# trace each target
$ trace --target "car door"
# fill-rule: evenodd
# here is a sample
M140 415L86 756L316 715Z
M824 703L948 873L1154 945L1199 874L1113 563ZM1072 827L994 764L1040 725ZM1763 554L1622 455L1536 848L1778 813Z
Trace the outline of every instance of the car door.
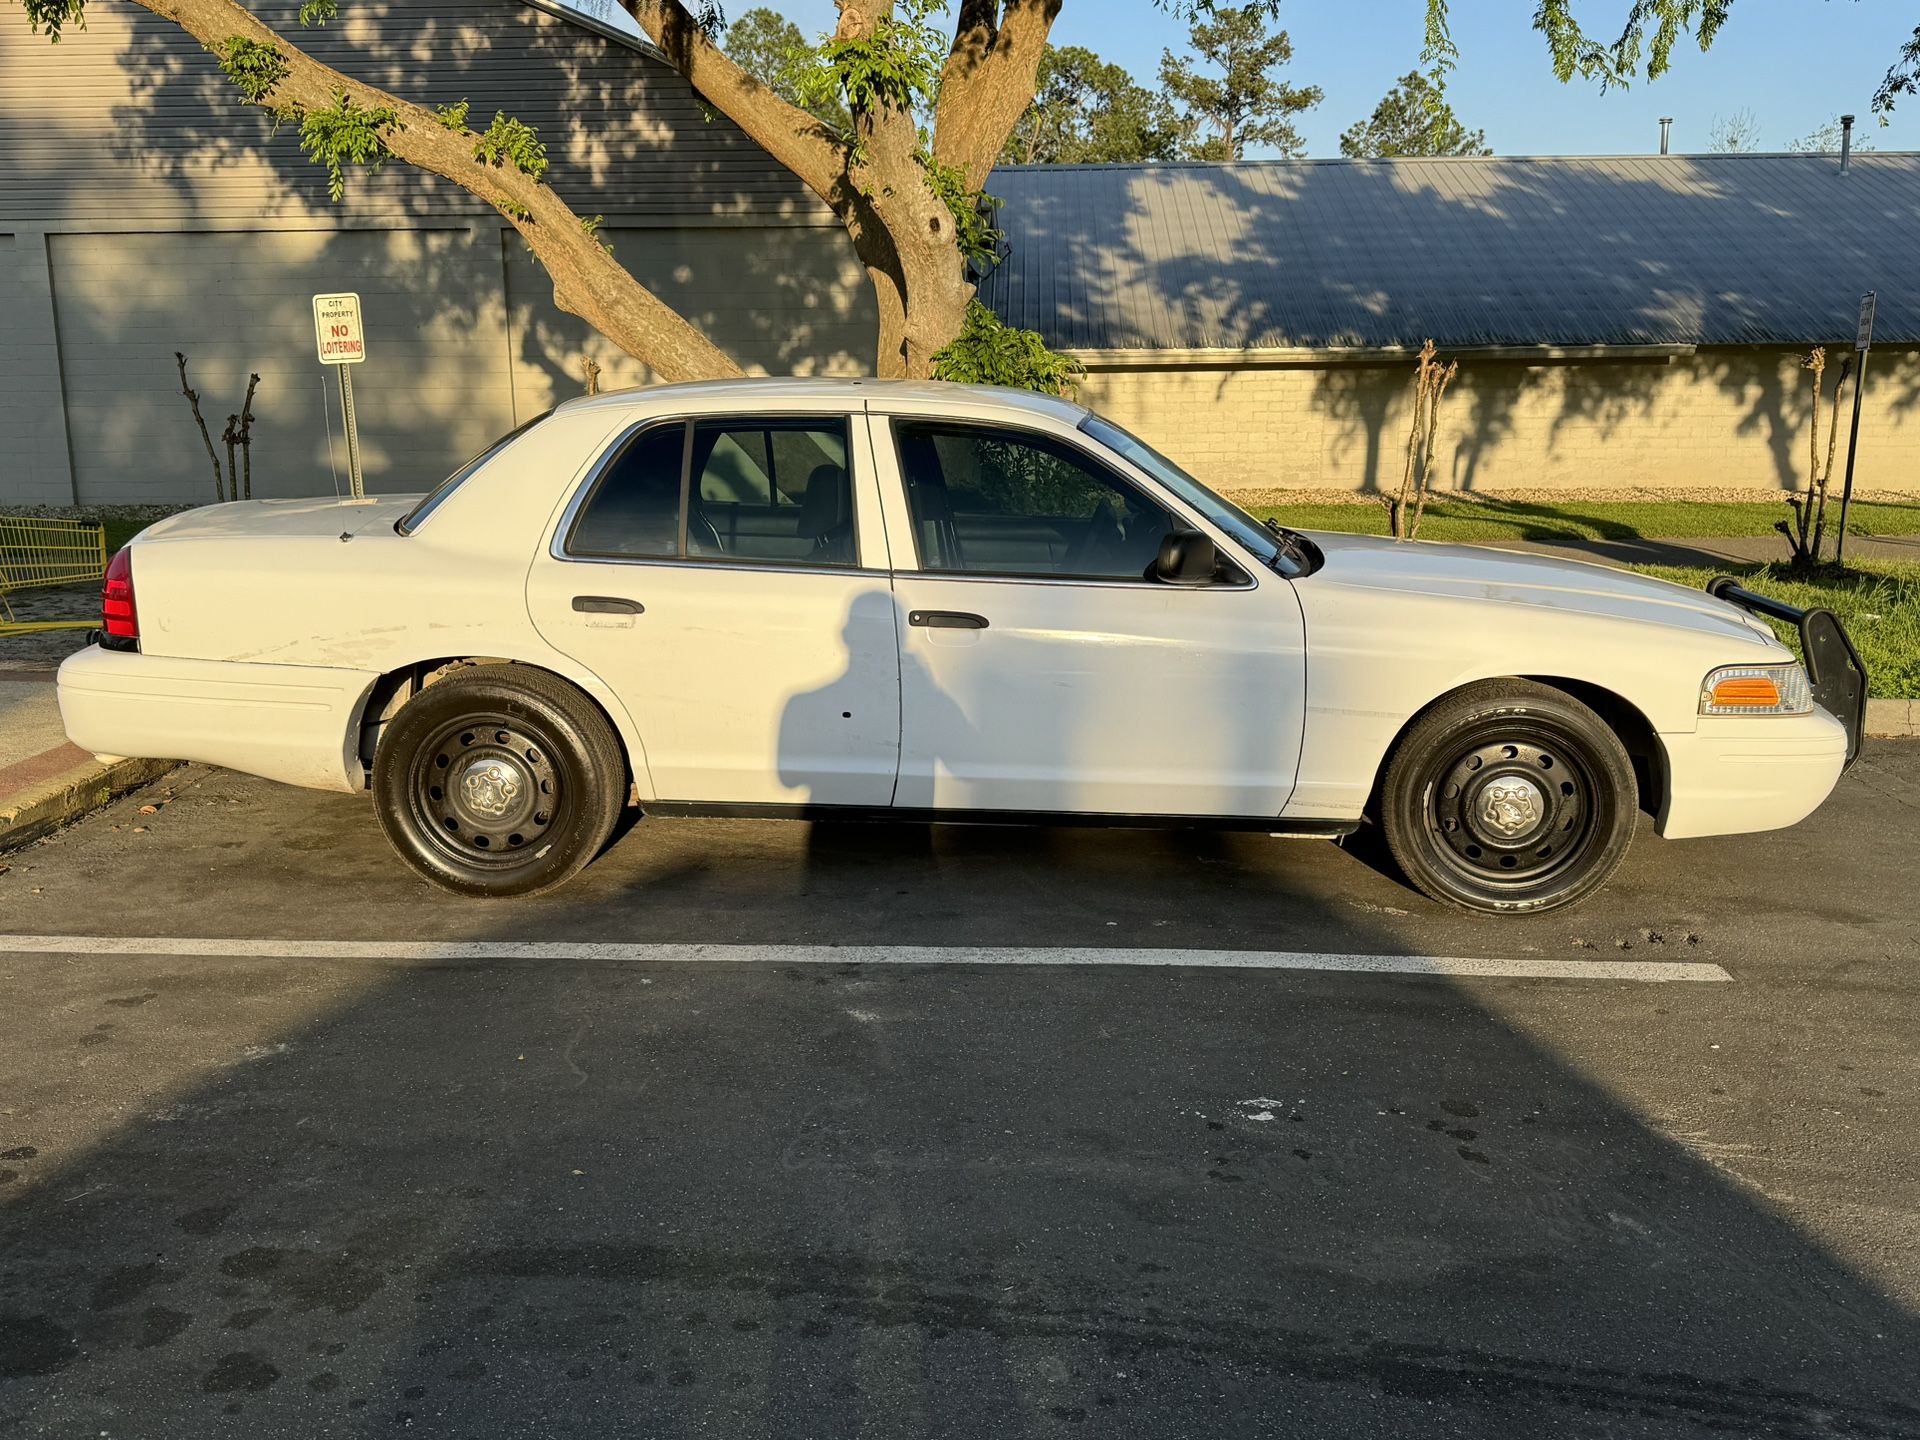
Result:
M550 643L597 673L628 707L640 734L654 796L660 800L751 805L885 806L891 798L899 754L898 647L886 557L863 415L775 414L693 416L638 424L616 437L567 508L528 576L528 602L535 625Z
M897 807L1109 815L1250 817L1278 815L1294 784L1303 722L1304 638L1299 604L1283 577L1261 567L1235 567L1217 583L1187 588L1149 578L1162 538L1175 528L1214 531L1063 425L1052 431L902 413L875 424L889 506L899 517L892 530L901 634L902 752Z

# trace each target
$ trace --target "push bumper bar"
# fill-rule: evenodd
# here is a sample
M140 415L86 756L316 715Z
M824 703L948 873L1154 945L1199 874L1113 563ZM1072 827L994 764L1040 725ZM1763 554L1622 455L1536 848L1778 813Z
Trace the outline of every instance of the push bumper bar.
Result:
M1743 587L1731 576L1717 576L1705 586L1708 594L1765 617L1797 626L1814 701L1842 722L1847 734L1846 766L1850 766L1858 757L1864 728L1869 682L1863 662L1836 614L1825 608L1802 609Z

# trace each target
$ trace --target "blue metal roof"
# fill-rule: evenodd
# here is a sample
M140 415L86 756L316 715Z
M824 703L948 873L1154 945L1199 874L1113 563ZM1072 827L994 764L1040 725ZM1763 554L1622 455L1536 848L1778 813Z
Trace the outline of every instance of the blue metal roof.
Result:
M1414 349L1430 337L1444 348L1806 344L1852 340L1860 293L1878 291L1877 341L1920 344L1920 153L1857 153L1844 176L1834 155L1709 155L1582 158L1474 158L1112 166L1001 166L989 178L1011 253L983 282L981 296L1011 323L1038 330L1054 347L1103 350Z

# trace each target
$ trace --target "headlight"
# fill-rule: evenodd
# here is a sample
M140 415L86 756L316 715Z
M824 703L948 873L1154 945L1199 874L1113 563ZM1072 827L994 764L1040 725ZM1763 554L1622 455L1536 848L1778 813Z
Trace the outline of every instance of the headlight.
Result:
M1720 667L1706 675L1700 694L1699 713L1703 715L1795 715L1809 713L1813 705L1807 672L1799 663L1785 665Z

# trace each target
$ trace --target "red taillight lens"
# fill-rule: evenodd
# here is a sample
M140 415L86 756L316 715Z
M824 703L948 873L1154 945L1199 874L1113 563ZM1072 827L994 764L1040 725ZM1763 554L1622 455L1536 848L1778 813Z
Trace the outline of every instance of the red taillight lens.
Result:
M139 634L129 548L123 548L113 556L105 572L103 598L103 630L110 637L137 639Z

